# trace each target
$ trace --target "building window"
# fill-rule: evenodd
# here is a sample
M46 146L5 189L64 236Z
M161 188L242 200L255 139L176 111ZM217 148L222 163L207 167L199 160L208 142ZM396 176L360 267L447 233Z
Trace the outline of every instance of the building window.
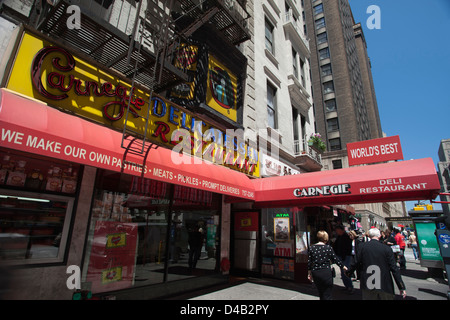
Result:
M301 83L303 87L306 87L305 74L305 63L301 58L300 61L300 65L301 79Z
M331 65L332 64L327 64L322 66L321 67L321 75L324 76L322 77L327 76L332 74Z
M334 139L330 139L329 142L330 147L330 151L334 151L341 150L341 143L340 138L336 138Z
M329 82L325 82L323 85L324 90L324 94L333 93L334 91L334 86L333 81L327 81Z
M327 38L327 34L328 33L324 32L317 35L317 44L319 45L323 43L325 43L329 40Z
M268 126L274 129L277 129L276 108L276 89L268 83L267 86L267 104L268 122Z
M329 58L330 58L329 48L328 47L320 50L319 51L319 59L322 60Z
M292 105L293 128L293 132L294 140L299 140L300 136L299 135L299 115L298 110L294 107Z
M111 5L113 1L114 0L93 0L96 2L106 9L108 9Z
M323 12L323 4L319 4L315 6L314 7L314 13L315 15L319 14Z
M217 230L220 230L220 195L192 188L105 170L98 170L93 197L88 238L81 285L89 285L93 294L104 292L149 285L215 273L216 259L220 254L220 248L216 244ZM194 249L198 250L197 259L190 254ZM190 269L195 269L197 273L191 274ZM170 234L170 241L166 241L166 236Z
M265 22L265 46L267 50L273 54L274 54L273 35L274 28L272 24L266 19Z
M329 100L325 101L325 106L326 112L331 112L336 111L336 100L334 99Z
M0 178L0 260L15 264L54 263L61 263L64 259L68 245L73 210L78 183L78 176L81 166L77 164L38 156L32 154L0 148L0 159L1 163Z
M332 160L332 163L333 169L339 169L343 168L342 164L342 160L340 159L336 160Z
M338 118L327 119L327 131L329 132L338 131L339 129Z
M326 20L322 17L323 18L320 18L316 20L315 19L315 23L316 29L320 29L326 26L325 21Z
M295 77L296 78L298 79L299 78L298 71L298 56L297 52L293 49L292 50L293 67L293 73Z

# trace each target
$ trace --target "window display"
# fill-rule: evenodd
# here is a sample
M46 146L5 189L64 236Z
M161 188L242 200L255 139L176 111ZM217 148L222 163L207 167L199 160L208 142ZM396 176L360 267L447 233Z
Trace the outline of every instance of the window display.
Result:
M74 195L76 191L78 180L78 174L80 165L61 161L54 159L49 160L43 157L2 148L0 148L0 157L1 161L0 168L0 187L3 186L32 191L47 192L54 192Z
M209 192L104 170L99 170L97 175L82 281L85 288L95 293L99 293L139 286L155 284L180 279L214 273L218 268L216 256L218 255L218 231L221 196Z
M305 217L303 211L294 207L292 208L272 208L263 210L261 216L262 238L261 248L262 254L262 273L273 277L294 280L295 276L295 264L307 262L307 254L309 239L309 234L306 229Z
M1 165L0 170L0 259L12 264L20 264L61 262L63 260L78 179L79 165L69 163L2 148L0 148Z

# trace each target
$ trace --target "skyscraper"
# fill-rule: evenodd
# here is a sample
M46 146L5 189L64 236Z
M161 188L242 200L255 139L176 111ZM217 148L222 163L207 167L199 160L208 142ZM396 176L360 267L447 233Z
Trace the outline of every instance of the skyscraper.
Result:
M314 106L316 131L321 134L327 145L327 150L322 156L323 170L338 169L348 167L346 144L353 142L384 137L383 136L371 69L371 63L368 55L366 42L361 24L355 22L348 0L303 0L305 13L306 29L306 34L310 38L312 87ZM384 203L382 204L373 204L355 205L357 215L364 220L366 227L374 225L381 226L385 224L385 217L397 216L406 214L404 203Z
M346 153L346 143L382 137L381 126L372 78L370 61L367 52L367 47L361 25L355 23L348 0L333 0L329 1L315 0L305 0L306 30L310 39L311 53L311 68L314 106L317 131L326 139L327 151L323 156L324 160L324 169L335 169L347 166Z
M438 151L439 160L438 165L438 170L440 182L442 187L441 192L444 193L450 193L450 139L443 139L440 143ZM447 222L450 222L450 215L449 204L443 203L442 208L444 213L447 217ZM441 195L440 200L445 202L448 201L450 197L447 195Z

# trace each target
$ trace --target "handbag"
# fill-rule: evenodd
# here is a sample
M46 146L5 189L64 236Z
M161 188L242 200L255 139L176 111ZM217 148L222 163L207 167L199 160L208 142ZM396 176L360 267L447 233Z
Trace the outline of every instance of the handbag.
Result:
M396 253L400 252L400 245L392 245L391 248L394 253Z

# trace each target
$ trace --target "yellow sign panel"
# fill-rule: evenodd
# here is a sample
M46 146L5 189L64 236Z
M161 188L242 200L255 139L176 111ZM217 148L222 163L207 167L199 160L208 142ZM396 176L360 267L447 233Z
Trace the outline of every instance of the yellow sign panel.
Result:
M106 248L108 249L113 248L122 247L126 245L126 233L124 232L124 233L107 234L107 239Z
M199 54L199 50L197 46L191 45L182 45L181 49L177 53L174 64L176 68L187 70L191 73L192 79L197 71L197 67ZM194 98L195 86L195 82L193 79L191 82L181 83L171 89L170 96L173 97L182 99L193 100Z
M250 227L252 226L252 222L251 218L243 218L245 219L241 219L241 227Z
M210 55L208 65L208 74L207 87L206 104L223 115L236 122L237 120L237 77L214 57Z
M182 146L183 151L221 165L258 177L259 173L259 162L257 150L216 128L169 101L157 95L153 95L151 101L148 93L135 88L130 94L131 87L128 83L81 59L64 49L37 37L25 31L7 82L7 88L23 94L43 101L49 104L121 131L125 124L125 114L129 104L130 108L127 125L129 129L146 136L152 141L172 148L177 145ZM225 110L236 112L235 80L232 76L228 82L220 80L225 94L220 95L217 79L214 94L223 105L230 105L230 109L220 106ZM148 123L148 131L145 135L145 117L149 111L150 115ZM214 67L215 72L219 73L219 69ZM194 67L193 61L189 62Z
M112 282L121 281L122 279L122 267L113 267L113 268L102 270L101 275L101 283L103 284L107 284Z

